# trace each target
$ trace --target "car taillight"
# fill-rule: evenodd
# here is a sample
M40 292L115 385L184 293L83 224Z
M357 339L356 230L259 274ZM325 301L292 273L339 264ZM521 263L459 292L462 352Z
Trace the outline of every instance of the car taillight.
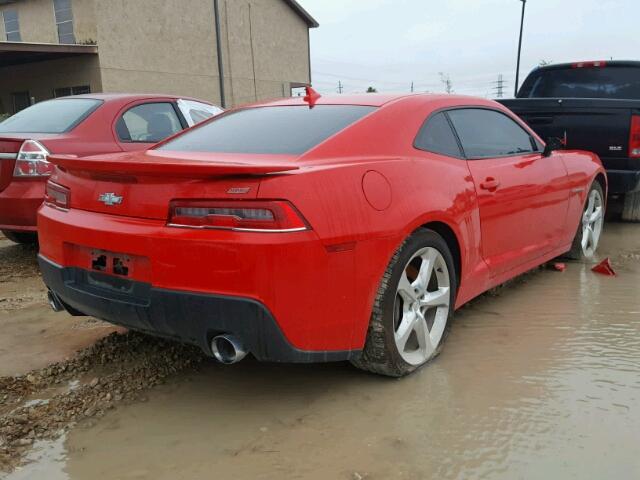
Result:
M46 185L45 196L44 203L48 205L64 209L68 209L70 204L70 190L67 188L53 182L49 180Z
M14 170L14 177L31 177L50 176L53 170L53 165L47 161L49 153L45 147L40 143L34 140L27 140L23 142L17 157Z
M248 201L243 200L227 201L199 201L180 200L171 202L170 209L169 226L209 229L222 229L238 231L273 232L289 232L300 231L309 229L308 225L301 215L289 202L280 200Z
M632 117L630 133L629 156L633 158L640 158L640 115L633 115Z

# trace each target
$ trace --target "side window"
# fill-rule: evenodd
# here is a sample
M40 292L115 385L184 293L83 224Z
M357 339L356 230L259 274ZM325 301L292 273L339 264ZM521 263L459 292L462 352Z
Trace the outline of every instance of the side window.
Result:
M414 144L415 148L443 155L455 157L462 157L458 142L444 113L440 112L430 117L421 128L415 140Z
M121 141L129 142L156 143L183 129L172 103L148 103L133 107L125 112L116 123L116 131Z
M177 104L189 126L192 126L219 114L225 111L219 107L191 100L190 100L178 99Z
M486 158L522 154L537 151L537 146L533 143L532 138L523 128L505 114L493 110L468 108L448 111L448 114L460 139L467 158Z

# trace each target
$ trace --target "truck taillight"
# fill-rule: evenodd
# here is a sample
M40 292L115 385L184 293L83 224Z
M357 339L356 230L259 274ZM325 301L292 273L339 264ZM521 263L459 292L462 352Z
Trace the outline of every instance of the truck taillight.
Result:
M44 203L51 206L63 209L68 209L70 205L70 190L65 187L55 183L49 180L46 185L45 196Z
M573 68L593 68L604 67L608 64L607 63L606 61L588 61L584 62L580 62L572 63L571 66Z
M262 200L252 201L240 200L228 201L224 200L216 201L207 201L177 200L170 203L169 226L176 227L210 229L221 229L239 231L264 232L295 232L309 229L308 224L297 210L289 202L280 200Z
M630 133L629 156L633 158L640 158L640 115L633 115L632 117Z
M53 165L47 161L49 153L45 147L40 143L34 140L27 140L23 142L17 157L14 170L14 177L39 177L52 175Z

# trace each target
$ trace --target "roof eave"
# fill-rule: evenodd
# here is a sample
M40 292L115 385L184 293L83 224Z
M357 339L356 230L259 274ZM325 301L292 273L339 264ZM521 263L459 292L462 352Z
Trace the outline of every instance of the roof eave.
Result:
M295 0L284 0L307 24L309 28L315 28L319 27L319 23Z

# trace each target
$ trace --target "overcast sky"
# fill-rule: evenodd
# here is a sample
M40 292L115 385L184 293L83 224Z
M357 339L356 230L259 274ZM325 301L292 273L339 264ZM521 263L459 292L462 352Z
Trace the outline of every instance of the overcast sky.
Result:
M505 96L513 94L521 4L520 0L298 0L319 21L320 27L311 31L311 54L313 85L323 93L335 92L340 79L346 92L364 91L370 84L380 91L408 91L413 80L416 91L442 91L439 72L450 75L455 93L469 94L494 97L493 89L499 74L505 76ZM640 59L640 0L527 0L521 72L521 79L542 60L557 62L597 59Z

